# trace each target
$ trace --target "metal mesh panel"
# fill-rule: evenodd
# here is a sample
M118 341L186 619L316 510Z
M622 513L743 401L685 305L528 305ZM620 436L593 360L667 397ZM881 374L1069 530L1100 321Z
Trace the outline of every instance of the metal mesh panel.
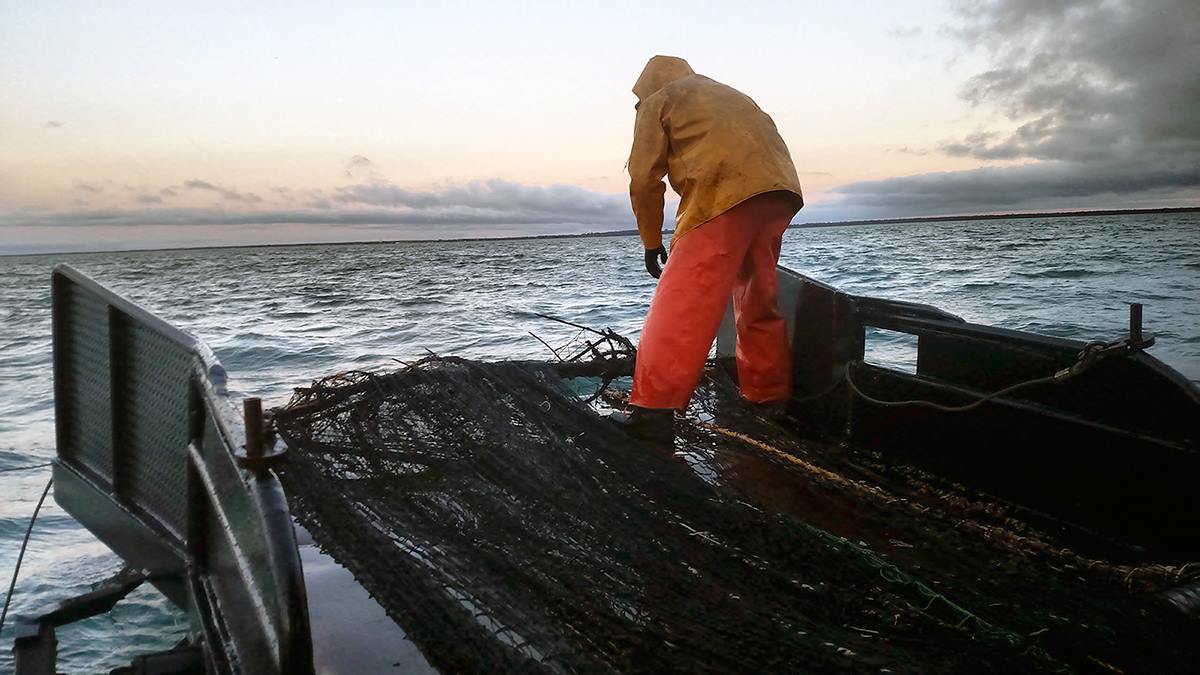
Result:
M59 454L66 463L84 467L119 498L147 512L181 540L185 521L189 386L196 357L192 339L88 281L57 273L54 282L55 302L56 408Z
M120 489L122 494L155 516L178 535L184 528L188 431L188 386L193 356L186 348L140 324L122 320L118 347L120 372L117 378L117 395L121 425L118 437L122 476L125 480Z
M108 308L105 302L73 285L63 284L59 288L57 315L59 334L57 338L58 360L56 364L60 395L58 420L60 431L58 441L60 457L78 462L110 481L112 476L112 435L109 378Z

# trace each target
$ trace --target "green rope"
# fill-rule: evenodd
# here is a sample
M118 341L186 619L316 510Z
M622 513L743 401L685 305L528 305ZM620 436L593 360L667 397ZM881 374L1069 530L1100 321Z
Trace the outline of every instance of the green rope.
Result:
M1004 642L1017 647L1028 644L1026 637L1014 631L993 624L932 588L919 579L904 571L881 555L844 537L807 523L799 522L806 531L831 544L851 551L871 566L879 570L880 576L890 583L911 586L930 602L923 608L908 604L911 609L943 625L949 625L928 611L934 603L939 602L962 618L954 627L961 629L969 622L973 624L976 631L985 638ZM1060 670L1064 667L1042 649L1034 645L1029 645L1024 651L1029 655L1056 664Z

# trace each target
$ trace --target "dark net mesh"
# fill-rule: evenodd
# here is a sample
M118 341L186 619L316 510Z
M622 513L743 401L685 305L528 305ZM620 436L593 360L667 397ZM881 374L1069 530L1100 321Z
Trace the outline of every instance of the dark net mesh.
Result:
M559 376L568 367L528 362L487 363L435 357L387 375L345 374L314 383L277 414L276 425L292 451L284 477L294 513L338 561L347 566L439 668L448 671L871 671L1186 670L1196 662L1195 627L1160 603L1152 592L1181 583L1180 569L1152 565L1120 566L1066 549L1017 509L907 467L889 466L872 454L800 439L783 423L743 407L723 370L711 368L671 447L635 441L603 420Z

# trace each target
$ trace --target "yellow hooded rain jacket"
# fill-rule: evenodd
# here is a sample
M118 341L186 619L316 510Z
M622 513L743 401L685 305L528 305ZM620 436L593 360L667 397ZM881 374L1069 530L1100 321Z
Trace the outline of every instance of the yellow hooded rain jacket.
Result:
M755 195L780 190L794 193L797 211L803 204L801 188L792 158L772 119L747 96L734 89L694 72L684 59L657 55L650 60L632 90L638 98L633 147L628 165L632 206L645 249L661 247L665 186L662 181L665 175L680 198L672 244L689 231Z

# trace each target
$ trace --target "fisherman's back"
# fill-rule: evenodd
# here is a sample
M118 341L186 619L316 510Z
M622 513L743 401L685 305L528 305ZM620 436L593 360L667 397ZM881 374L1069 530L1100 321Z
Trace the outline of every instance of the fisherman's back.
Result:
M675 239L751 197L767 192L781 190L794 194L797 210L803 204L798 176L789 152L772 119L742 92L702 75L691 74L671 81L644 98L638 106L638 131L646 135L661 133L664 141L667 179L681 199L675 222ZM636 138L630 162L631 190L636 212L641 190L652 191L663 176L655 170L655 158L639 156L655 151L656 145L652 140Z

